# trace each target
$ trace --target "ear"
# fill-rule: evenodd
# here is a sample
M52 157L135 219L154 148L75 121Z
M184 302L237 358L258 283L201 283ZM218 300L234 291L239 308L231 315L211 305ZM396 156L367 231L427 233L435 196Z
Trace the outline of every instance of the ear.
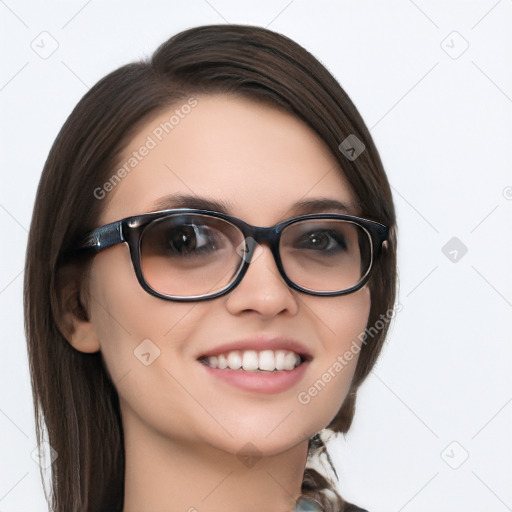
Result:
M100 351L100 344L94 326L90 320L88 295L84 285L87 280L85 274L83 265L79 266L67 265L59 270L56 282L57 286L57 305L55 313L55 319L58 327L62 334L73 347L80 352L91 353Z

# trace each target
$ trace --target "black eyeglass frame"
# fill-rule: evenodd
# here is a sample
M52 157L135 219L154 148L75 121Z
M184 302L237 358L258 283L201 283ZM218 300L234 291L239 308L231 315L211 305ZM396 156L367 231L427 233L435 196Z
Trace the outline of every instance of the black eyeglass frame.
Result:
M72 254L97 253L121 243L127 243L135 273L139 283L146 292L161 299L182 302L189 302L214 299L230 292L240 283L247 271L257 245L262 243L269 246L280 274L288 286L302 293L318 296L338 296L352 293L363 287L368 280L384 243L389 238L389 228L377 222L351 215L332 213L315 213L296 216L269 227L261 227L253 226L236 217L209 210L179 208L147 213L129 217L101 226L89 232L73 250ZM196 214L218 218L230 223L239 229L243 235L246 245L242 263L234 280L221 289L210 294L189 296L175 296L163 294L153 289L144 278L141 265L140 243L144 230L151 222L168 216ZM338 291L315 291L299 286L289 279L282 264L279 248L281 234L285 228L295 223L307 220L320 220L336 219L349 221L365 230L371 241L371 256L368 270L358 283L349 289ZM255 243L247 244L247 239L252 239Z

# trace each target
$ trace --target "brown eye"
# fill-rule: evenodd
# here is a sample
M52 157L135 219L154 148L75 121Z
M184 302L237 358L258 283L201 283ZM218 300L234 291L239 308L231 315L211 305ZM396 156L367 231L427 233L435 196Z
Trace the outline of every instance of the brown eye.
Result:
M307 233L303 233L294 244L294 248L322 251L334 252L346 249L346 243L343 235L335 231L329 230L316 230Z
M143 235L142 242L145 254L150 254L162 256L169 258L182 258L207 255L212 253L218 250L226 244L223 241L223 234L211 226L199 223L181 222L174 219L157 221L149 225L146 229Z
M169 235L168 244L170 249L175 251L179 253L186 253L191 251L195 249L198 244L198 238L196 235L195 227L191 226L183 226L179 229L172 230Z

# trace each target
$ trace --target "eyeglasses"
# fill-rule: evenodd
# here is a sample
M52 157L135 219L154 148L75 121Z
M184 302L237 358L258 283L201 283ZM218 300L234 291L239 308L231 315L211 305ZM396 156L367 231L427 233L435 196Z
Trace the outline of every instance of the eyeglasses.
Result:
M233 290L241 281L248 269L250 263L258 257L264 244L270 248L281 276L291 288L307 294L319 296L337 296L355 292L367 282L383 243L388 237L388 228L382 224L354 216L330 213L316 213L294 217L270 227L254 227L233 216L207 210L187 209L173 209L129 217L100 227L87 234L76 248L76 252L98 252L121 243L128 243L135 274L142 288L152 295L163 299L177 301L196 301L216 298Z

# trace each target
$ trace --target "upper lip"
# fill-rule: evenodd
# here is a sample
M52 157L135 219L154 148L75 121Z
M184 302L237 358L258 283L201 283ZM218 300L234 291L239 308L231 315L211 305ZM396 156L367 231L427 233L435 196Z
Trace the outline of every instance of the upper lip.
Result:
M237 350L241 351L250 350L258 351L271 350L285 350L294 352L301 356L306 360L312 360L312 353L301 343L291 338L281 337L253 337L216 346L201 353L198 359L215 356Z

